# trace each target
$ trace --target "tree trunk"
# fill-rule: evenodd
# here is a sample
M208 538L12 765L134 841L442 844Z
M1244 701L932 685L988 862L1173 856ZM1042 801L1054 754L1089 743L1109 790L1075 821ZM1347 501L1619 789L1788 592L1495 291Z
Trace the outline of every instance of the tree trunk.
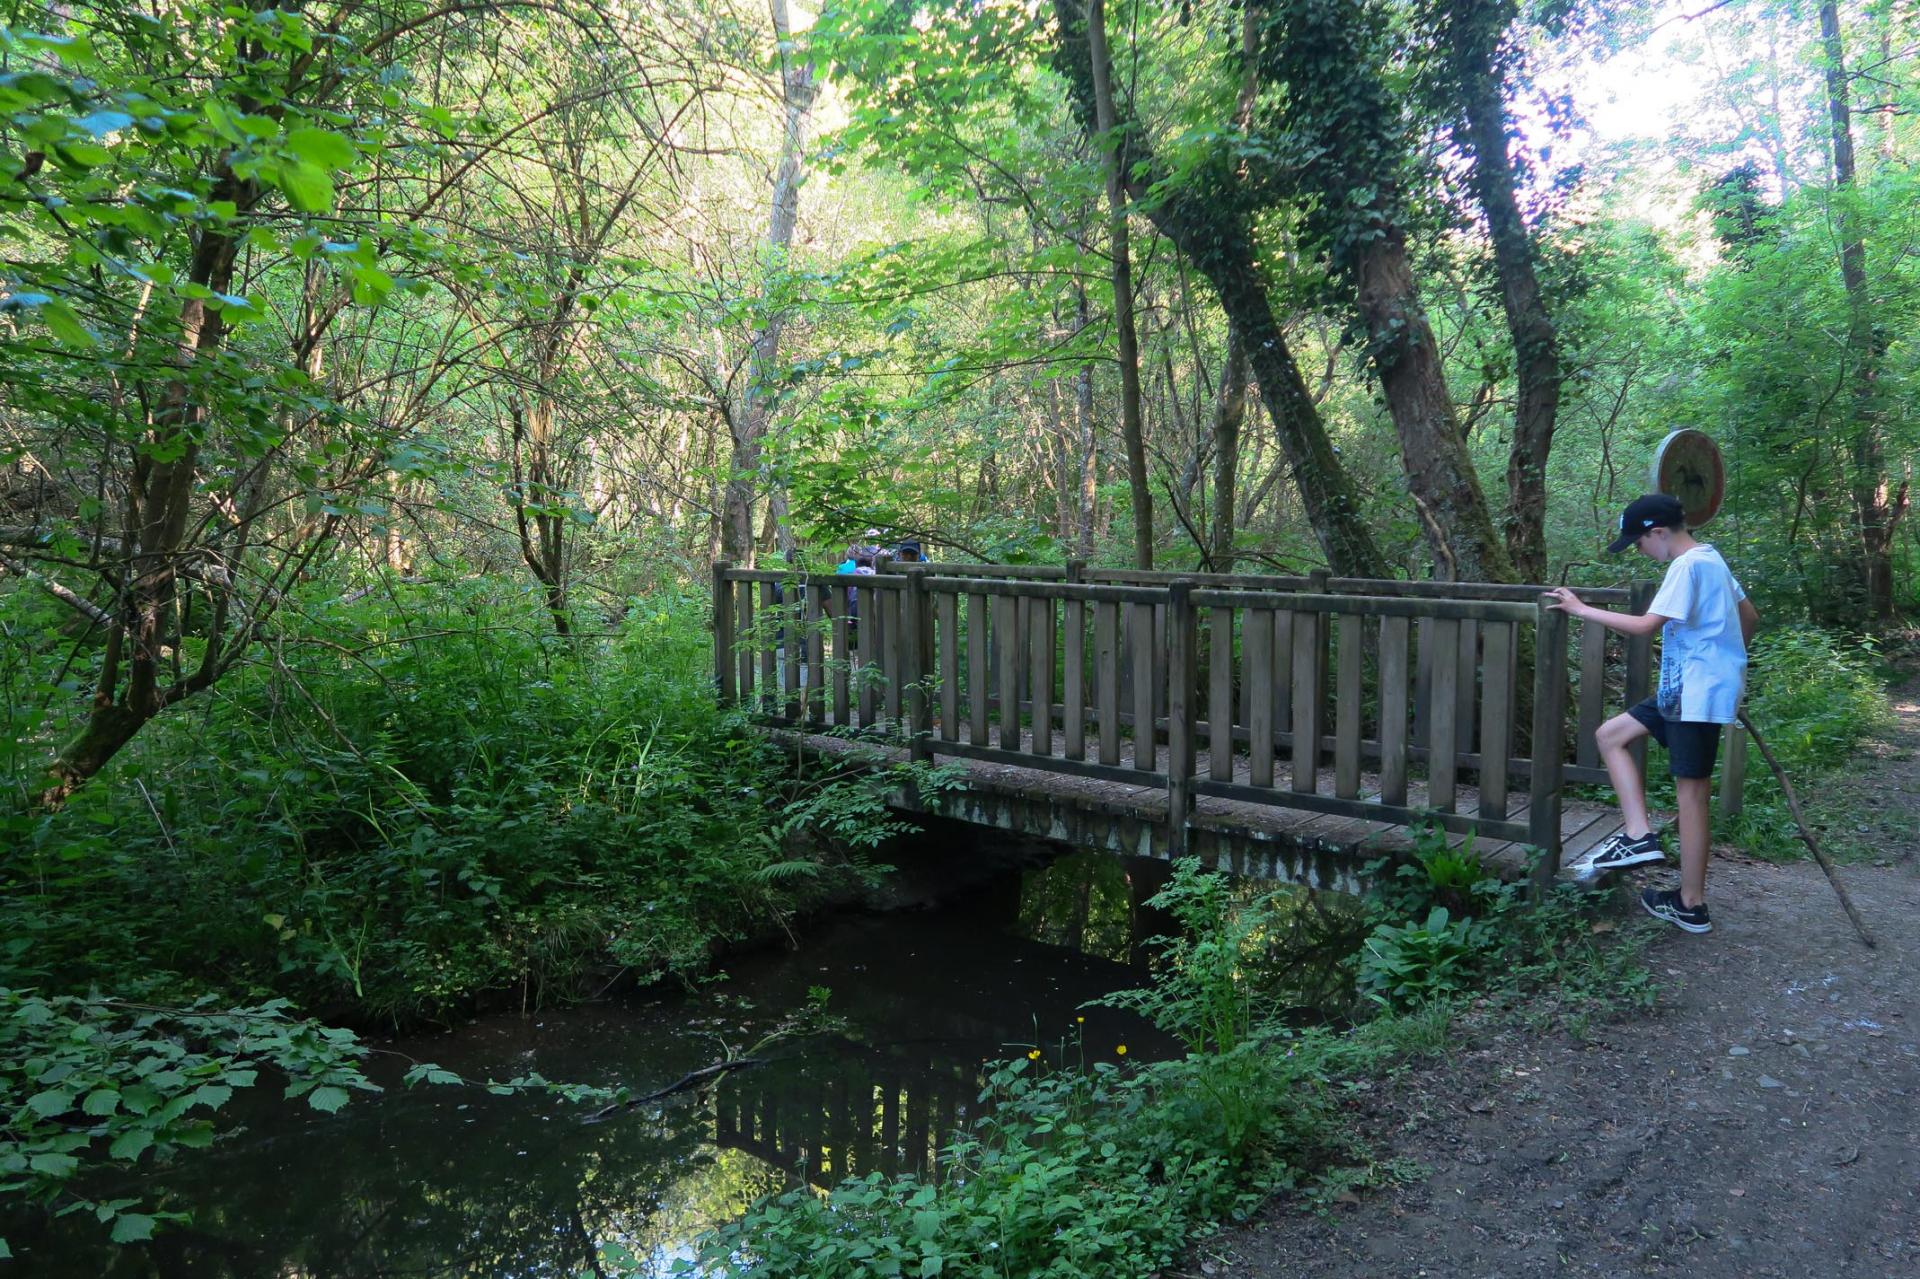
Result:
M1822 0L1819 12L1824 49L1841 272L1849 313L1847 344L1853 363L1853 425L1850 433L1851 491L1859 531L1867 609L1876 621L1885 624L1893 615L1893 548L1898 525L1907 508L1908 486L1904 483L1894 492L1886 465L1883 433L1875 400L1881 354L1867 283L1865 246L1858 211L1851 205L1856 197L1856 168L1844 50L1835 0Z
M1222 370L1213 423L1214 479L1211 565L1214 572L1229 573L1233 571L1236 521L1237 475L1239 465L1240 435L1245 416L1248 367L1245 346L1237 330L1229 326L1227 359Z
M514 514L523 561L540 584L557 634L564 639L572 634L567 584L566 514L558 506L565 499L555 471L556 404L549 379L558 375L553 359L543 358L532 406L524 406L516 399L509 408L512 425L511 454L514 484ZM550 357L552 347L542 347Z
M1105 176L1109 218L1109 239L1122 392L1122 424L1134 524L1135 561L1137 569L1152 569L1154 547L1152 501L1144 449L1138 343L1135 321L1128 224L1126 177L1130 161L1127 140L1119 133L1104 20L1104 0L1086 0L1086 29L1096 129L1094 140Z
M1142 140L1130 141L1129 192L1153 223L1214 286L1228 320L1241 333L1252 372L1286 455L1308 518L1335 574L1379 578L1389 573L1365 523L1354 488L1341 465L1274 314L1269 294L1257 266L1249 227L1241 214L1219 201L1202 201L1175 190L1147 199L1161 174ZM1096 132L1093 95L1084 23L1074 0L1055 0L1059 44L1052 62L1072 90L1077 115L1090 134Z
M115 602L118 626L111 632L87 724L60 751L50 768L50 785L35 798L39 809L56 809L109 762L165 704L212 681L219 623L211 633L216 638L198 674L163 691L160 683L167 618L172 610L184 551L206 410L195 394L195 366L216 356L226 332L220 313L207 308L204 298L230 292L240 243L235 237L208 229L194 245L186 279L206 291L181 302L178 336L171 357L173 375L163 388L146 443L134 460L124 508L124 583ZM244 214L259 198L258 184L236 177L224 156L214 180L212 198L230 200ZM118 686L122 652L128 671L123 694Z
M1091 365L1083 365L1076 379L1076 416L1079 435L1078 464L1078 552L1081 559L1091 558L1095 540L1095 513L1097 498L1097 436L1095 432L1093 370ZM1077 288L1077 329L1084 329L1090 321L1090 303L1084 288Z
M1445 383L1438 347L1418 298L1403 233L1388 225L1352 251L1357 306L1369 337L1369 351L1399 437L1409 491L1434 556L1451 580L1500 582L1513 580L1511 564L1495 531Z
M1515 356L1517 398L1507 471L1508 505L1504 537L1514 573L1523 581L1544 582L1547 574L1544 522L1546 501L1545 472L1555 430L1562 385L1558 332L1541 296L1530 238L1516 198L1516 178L1509 150L1509 129L1496 53L1512 18L1512 6L1499 0L1476 0L1458 7L1453 34L1454 78L1471 158L1471 184L1487 222L1505 316Z
M771 382L774 378L784 314L774 310L751 340L747 384L739 410L728 415L733 448L722 522L722 557L749 567L754 561L753 505L761 484L762 444L771 413ZM804 147L816 90L813 64L792 61L790 24L786 0L770 0L781 65L784 120L780 160L775 177L766 242L769 272L783 269L797 223L800 186L804 178Z
M105 704L96 703L80 733L64 746L49 770L49 785L36 797L36 806L43 810L58 809L76 791L108 764L117 752L130 742L151 716L139 714L129 708L109 702Z

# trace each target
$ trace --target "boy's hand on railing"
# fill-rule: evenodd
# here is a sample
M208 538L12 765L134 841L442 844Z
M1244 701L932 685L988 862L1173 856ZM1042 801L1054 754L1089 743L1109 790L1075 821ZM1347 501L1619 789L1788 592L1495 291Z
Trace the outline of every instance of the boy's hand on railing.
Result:
M1546 592L1546 603L1549 608L1565 612L1574 617L1581 617L1591 610L1591 606L1580 600L1575 592L1570 587L1560 586Z

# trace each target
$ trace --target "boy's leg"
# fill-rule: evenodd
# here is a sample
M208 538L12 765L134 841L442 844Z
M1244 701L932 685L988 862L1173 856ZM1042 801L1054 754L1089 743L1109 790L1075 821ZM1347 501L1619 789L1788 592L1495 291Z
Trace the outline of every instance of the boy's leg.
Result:
M1710 836L1710 810L1711 778L1675 778L1680 839L1681 881L1680 892L1682 904L1691 910L1704 902Z
M1643 778L1630 750L1632 744L1650 734L1649 727L1630 713L1623 713L1605 721L1596 732L1596 743L1616 793L1627 837L1638 839L1650 833Z

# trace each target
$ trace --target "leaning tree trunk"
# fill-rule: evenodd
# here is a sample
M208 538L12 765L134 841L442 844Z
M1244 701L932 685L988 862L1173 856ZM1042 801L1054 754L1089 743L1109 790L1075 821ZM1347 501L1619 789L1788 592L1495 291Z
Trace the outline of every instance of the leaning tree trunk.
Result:
M1466 126L1463 135L1471 157L1470 182L1487 223L1507 326L1514 351L1517 400L1507 470L1508 506L1504 537L1514 573L1523 581L1546 581L1545 476L1563 386L1558 334L1539 286L1531 240L1516 197L1516 176L1509 151L1510 133L1497 54L1514 9L1506 0L1468 0L1457 6L1451 43L1454 54L1453 85Z
M1908 484L1893 488L1885 461L1885 442L1875 400L1881 352L1867 285L1865 245L1858 212L1854 207L1856 175L1847 74L1835 0L1822 0L1819 12L1824 49L1842 280L1848 306L1847 346L1853 363L1853 418L1850 445L1850 490L1858 526L1868 611L1878 623L1891 621L1893 610L1893 548L1898 525L1908 506Z
M195 295L182 299L168 379L146 440L135 459L124 504L123 585L115 602L116 626L110 631L89 717L79 733L62 748L49 768L49 784L35 799L40 809L58 808L112 759L163 706L211 683L217 652L210 651L198 671L160 686L167 641L166 622L173 605L186 548L190 507L198 489L197 465L206 412L197 394L197 367L217 356L226 333L221 313L207 307L205 298L231 293L240 242L235 236L208 228L195 244L186 277ZM211 198L229 200L244 215L259 199L258 183L237 177L223 157Z
M1129 143L1128 193L1154 225L1214 287L1226 317L1245 342L1250 366L1301 495L1303 507L1334 572L1342 576L1383 577L1389 572L1366 524L1355 490L1338 458L1273 311L1271 298L1259 270L1246 217L1221 201L1196 199L1177 190L1153 193L1163 175L1145 141L1134 134ZM1055 0L1058 41L1052 63L1071 90L1075 111L1089 137L1098 133L1084 19L1074 0Z
M1153 511L1144 446L1138 339L1135 319L1129 237L1126 180L1129 159L1127 142L1118 132L1104 17L1104 0L1086 0L1086 33L1097 130L1094 140L1104 172L1109 215L1109 244L1122 392L1122 427L1134 524L1135 562L1137 569L1152 569L1154 552Z
M1396 228L1387 227L1355 249L1352 268L1358 309L1368 334L1370 354L1399 438L1408 488L1432 552L1453 581L1512 581L1512 565L1496 533L1447 388L1438 347L1418 297L1404 238Z

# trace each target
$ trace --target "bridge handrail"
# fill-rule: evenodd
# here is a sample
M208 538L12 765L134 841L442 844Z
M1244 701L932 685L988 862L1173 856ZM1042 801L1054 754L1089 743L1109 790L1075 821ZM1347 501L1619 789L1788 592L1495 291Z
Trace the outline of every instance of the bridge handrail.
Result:
M1197 571L1096 568L1075 560L1064 566L1010 566L962 563L936 563L930 566L947 576L1004 577L1146 586L1163 585L1179 579L1191 582L1197 587L1242 590L1309 590L1320 593L1448 599L1478 599L1530 602L1550 586L1529 584L1461 582L1383 578L1350 578L1333 576L1322 571L1295 575L1209 573ZM1635 588L1573 586L1580 598L1592 604L1630 605Z
M1121 582L1072 566L1075 580L976 574L974 565L889 564L877 575L803 573L714 565L715 672L722 696L783 725L902 732L918 758L953 755L1166 789L1170 844L1181 845L1196 794L1393 822L1413 820L1406 774L1423 764L1433 819L1450 829L1528 840L1557 853L1561 783L1606 780L1591 738L1612 698L1635 702L1650 689L1650 640L1622 640L1588 622L1569 658L1570 621L1531 586L1483 588L1309 576L1303 579L1169 574ZM1597 603L1616 593L1643 612L1653 583L1580 593ZM1459 811L1454 781L1465 773L1479 786L1478 812ZM1509 816L1508 788L1523 783L1530 812ZM1361 796L1361 760L1380 766L1374 795ZM1286 753L1292 776L1282 781L1272 770L1277 751ZM1122 763L1122 730L1134 744Z

